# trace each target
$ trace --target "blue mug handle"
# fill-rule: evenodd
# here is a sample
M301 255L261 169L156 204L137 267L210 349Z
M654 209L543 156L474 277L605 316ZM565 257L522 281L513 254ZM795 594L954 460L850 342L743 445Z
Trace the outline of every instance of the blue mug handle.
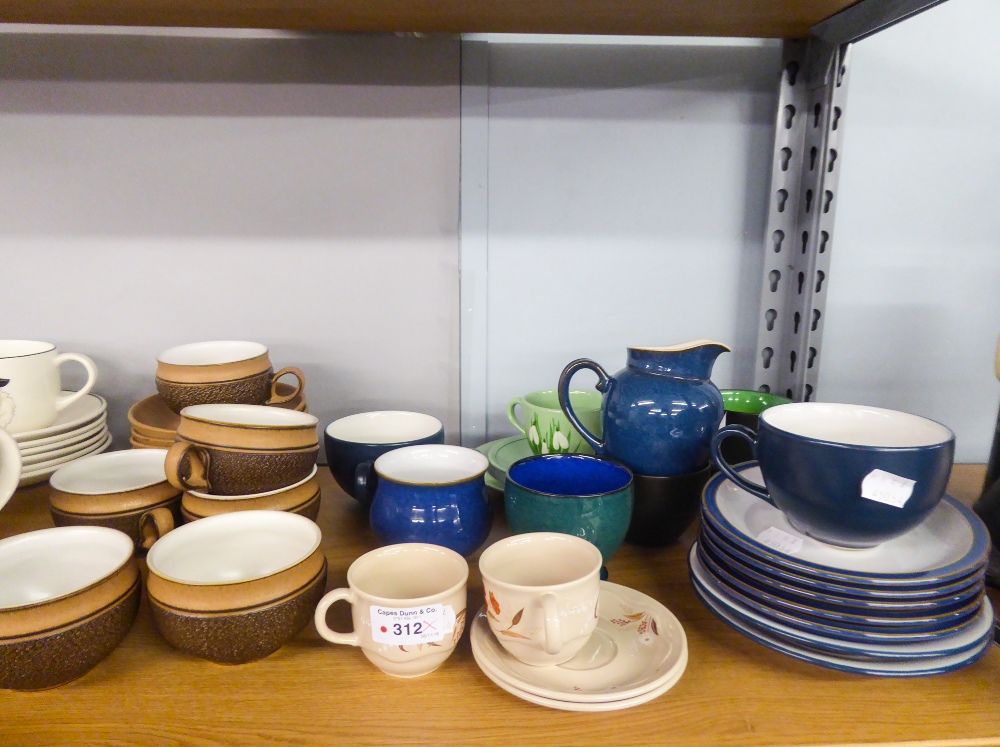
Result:
M372 501L377 482L373 473L373 461L367 461L358 464L355 470L354 481L354 497L364 505L369 506Z
M744 439L749 443L754 456L756 459L756 442L757 434L749 428L736 424L732 424L719 429L713 436L711 443L711 456L712 460L723 474L742 489L776 507L776 505L767 492L765 487L752 482L746 478L725 461L721 453L721 444L726 438L735 436Z
M595 388L605 394L610 391L614 381L599 364L589 359L576 359L568 364L560 375L557 387L560 406L563 412L572 424L580 433L584 440L600 455L606 455L605 442L599 439L582 424L572 408L569 395L571 378L579 370L585 368L592 370L598 375L599 380Z

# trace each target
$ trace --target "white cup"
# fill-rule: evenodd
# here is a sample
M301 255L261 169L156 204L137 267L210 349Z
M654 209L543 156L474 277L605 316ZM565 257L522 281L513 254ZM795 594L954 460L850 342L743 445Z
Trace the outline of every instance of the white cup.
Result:
M12 434L16 434L47 427L56 421L59 412L91 391L97 379L97 368L93 361L85 355L74 353L59 353L55 345L45 342L18 340L0 340L0 427ZM63 396L59 368L65 361L79 362L87 372L87 381L81 390Z
M17 488L19 483L22 463L18 443L4 430L0 428L0 510L6 504Z
M450 656L462 634L466 615L468 564L460 554L442 546L419 543L405 543L386 546L362 555L350 565L347 575L349 588L340 588L327 593L317 606L314 619L317 630L323 638L333 643L359 646L367 658L386 674L404 678L417 677L434 671ZM353 633L341 633L330 629L326 623L326 613L333 604L341 600L347 601L352 607Z
M579 652L589 639L597 624L602 556L595 546L581 538L559 533L540 532L516 535L491 545L480 555L479 566L482 577L489 626L503 648L522 663L535 666L550 666L565 663Z

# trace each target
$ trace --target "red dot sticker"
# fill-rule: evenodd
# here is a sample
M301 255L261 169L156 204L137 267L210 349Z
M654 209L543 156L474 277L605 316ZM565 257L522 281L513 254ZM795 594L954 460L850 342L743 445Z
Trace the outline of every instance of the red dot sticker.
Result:
M386 633L387 632L387 628L385 626L381 626L380 629L380 630L382 633Z

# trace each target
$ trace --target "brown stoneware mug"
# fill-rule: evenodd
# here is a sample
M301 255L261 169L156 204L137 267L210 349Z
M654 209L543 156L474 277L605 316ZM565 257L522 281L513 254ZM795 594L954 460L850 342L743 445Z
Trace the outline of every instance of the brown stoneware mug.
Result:
M132 540L121 531L97 526L77 526L42 529L0 540L0 689L39 690L66 684L84 675L118 646L134 622L139 606L141 583Z
M319 447L316 417L307 413L260 405L214 404L187 407L182 412L175 443L168 451L165 467L169 483L179 489L225 496L240 496L277 490L304 480L314 468Z
M120 530L132 539L137 550L148 550L156 540L180 523L180 509L181 491L168 483L164 468L167 450L151 448L98 454L75 460L60 468L50 478L51 492L49 498L51 515L56 526L83 525L104 526Z
M224 403L275 405L287 402L298 396L304 385L304 374L296 367L286 367L274 374L266 346L258 343L242 341L212 341L181 345L162 352L157 359L156 384L159 394L171 409L177 412L188 406L201 404ZM279 394L277 390L277 380L287 374L295 375L297 382L292 391Z
M318 515L321 493L317 470L314 466L308 477L289 487L267 492L247 495L229 496L216 496L196 491L188 491L184 493L181 502L181 512L185 521L193 521L207 517L225 513L250 510L274 510L295 513L315 521Z
M321 531L315 523L297 514L277 511L243 511L208 517L180 527L158 541L147 555L147 591L155 625L166 640L176 648L217 663L236 664L254 661L273 653L308 624L326 586L327 561L320 547Z

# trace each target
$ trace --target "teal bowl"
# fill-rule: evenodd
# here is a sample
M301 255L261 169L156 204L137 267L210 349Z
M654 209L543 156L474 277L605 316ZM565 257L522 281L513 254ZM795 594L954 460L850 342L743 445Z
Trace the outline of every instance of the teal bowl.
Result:
M605 565L624 541L632 516L634 497L632 472L622 464L606 458L580 454L550 454L529 457L515 462L508 470L505 485L505 511L510 530L516 534L546 531L564 533L585 539L600 549Z

